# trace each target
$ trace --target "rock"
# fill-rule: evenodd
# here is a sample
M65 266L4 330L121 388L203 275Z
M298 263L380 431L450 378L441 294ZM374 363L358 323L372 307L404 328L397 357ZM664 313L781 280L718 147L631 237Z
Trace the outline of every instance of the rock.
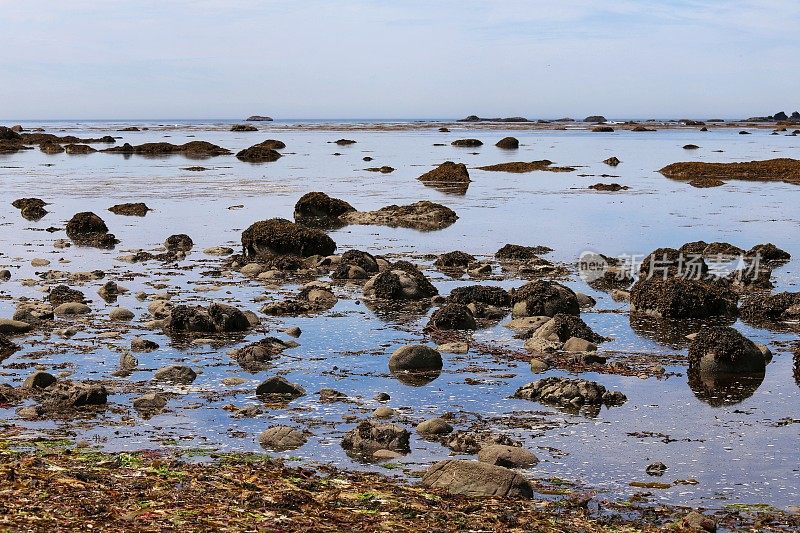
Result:
M158 393L148 393L132 400L132 405L137 411L144 412L156 412L161 410L167 405L167 399L162 395Z
M268 116L254 115L249 117L245 120L250 121L273 121L273 119Z
M800 183L800 160L786 158L770 159L771 160L730 163L682 162L670 164L658 171L669 179L684 180L720 180L727 179L757 181L777 181L797 184Z
M219 246L215 246L217 247L212 247L204 249L203 253L214 256L225 256L230 255L234 253L233 249L229 247Z
M108 393L104 386L96 384L86 383L57 383L48 389L48 395L43 402L43 407L49 411L56 411L89 406L101 406L107 403Z
M453 210L443 205L428 201L422 201L403 206L393 205L387 206L375 211L359 212L347 212L338 219L345 223L363 225L378 225L416 229L420 231L430 231L443 229L455 223L458 217ZM321 253L321 255L330 255L330 253Z
M592 352L597 350L597 345L591 342L581 338L575 337L570 337L564 344L562 349L567 352Z
M513 307L512 316L516 317L533 316L554 316L558 314L580 315L580 307L576 294L569 288L556 282L543 280L536 280L510 292Z
M696 511L692 511L680 521L680 527L693 532L702 532L715 533L717 530L716 522L711 518L707 517Z
M137 146L133 146L128 143L120 146L103 150L108 153L115 153L127 155L133 155L158 156L179 154L192 158L198 158L211 157L232 154L229 150L205 141L192 141L181 145L177 145L166 142L145 143Z
M452 342L438 345L436 349L441 353L464 354L469 352L469 344L465 342Z
M728 287L721 283L687 278L669 277L665 279L655 277L648 279L641 277L630 290L631 313L641 312L662 318L706 318L714 316L736 316L738 312L737 307L738 296Z
M435 464L428 469L422 480L422 485L429 488L436 488L441 489L451 494L457 494L472 497L530 498L534 495L530 483L515 471L502 467L476 461L458 460L444 460Z
M453 431L453 427L442 418L436 417L423 421L416 426L416 432L425 437L447 435Z
M553 162L549 160L539 160L527 162L510 162L478 167L479 170L500 172L521 173L526 173L536 171L563 172L571 172L577 169L573 167L563 166L552 166Z
M587 308L591 308L595 306L596 302L594 298L590 296L580 292L576 292L576 297L578 301L580 308L584 309Z
M72 289L65 285L59 285L53 288L52 288L47 297L47 299L53 307L65 303L82 303L85 301L85 297L83 293L75 289Z
M733 328L725 326L711 326L702 329L692 341L689 348L689 372L699 372L704 375L723 375L749 373L764 373L766 365L765 355L760 348Z
M97 150L88 145L82 144L68 144L64 146L64 150L67 154L74 155L84 155L92 153L97 152Z
M281 399L292 399L306 395L305 390L300 385L291 383L283 377L275 376L269 378L258 386L255 395Z
M476 262L476 258L473 256L464 252L458 251L452 251L438 256L434 263L435 266L442 270L465 270L472 264Z
M393 352L389 360L389 367L392 372L403 371L420 372L441 370L443 366L442 358L440 353L434 349L424 345L408 345L400 348Z
M173 308L163 327L164 331L171 334L180 333L211 333L242 332L251 328L250 322L245 314L234 306L216 303L212 303L208 307L180 305Z
M338 145L341 146L345 146L354 144L357 142L354 140L344 139L340 139L334 142Z
M410 447L409 443L410 433L406 430L394 424L384 424L370 420L366 420L359 423L356 427L345 434L342 441L342 448L351 453L367 456L372 456L377 450L388 450L404 454L410 453Z
M745 300L741 308L741 315L743 320L752 324L770 328L792 326L800 317L800 292L783 292L776 294L756 294L749 297Z
M539 460L534 454L520 447L495 444L482 447L478 453L478 458L480 462L508 468L521 468L533 466L537 464Z
M240 349L236 350L230 355L246 370L255 372L267 368L272 359L291 346L274 337L268 337L259 341L250 344Z
M53 307L49 303L30 301L23 301L18 304L12 320L28 323L26 324L34 324L45 321L54 319Z
M524 246L513 244L506 244L495 253L495 257L501 261L525 261L538 258L538 255L549 253L552 249L545 246Z
M456 303L448 303L434 312L425 329L454 330L473 330L477 328L476 322L473 315L465 305Z
M446 185L451 184L468 184L471 180L466 166L462 163L455 163L451 161L446 161L437 167L425 173L416 179L426 184Z
M119 242L114 235L110 233L104 221L98 216L91 212L82 212L74 215L67 224L66 229L67 236L76 244L106 248L112 247Z
M613 127L607 126L596 126L591 129L592 132L605 132L609 133L615 131Z
M366 279L379 270L379 266L375 257L368 253L357 250L349 250L342 255L336 269L331 275L331 279Z
M519 146L519 141L514 137L505 137L496 143L496 147L503 149L517 149Z
M606 339L592 331L586 323L578 316L558 313L533 333L533 337L535 337L563 343L567 342L570 338L577 337L580 339L584 339L590 343L595 343L602 342Z
M386 392L382 392L377 394L376 394L374 398L377 401L379 401L383 402L388 401L391 399L389 394L385 393Z
M272 147L276 145L271 141L265 141L267 142L254 145L241 151L236 154L236 158L244 162L255 163L272 162L276 161L283 156Z
M7 334L14 335L19 334L26 333L32 329L31 324L19 320L5 319L0 319L0 334Z
M620 164L622 162L615 156L613 156L603 161L606 164L614 167Z
M481 141L477 139L458 139L460 140L455 140L451 142L451 146L462 147L478 147L484 145Z
M395 170L393 167L389 166L382 166L380 167L374 167L366 168L365 170L372 172L377 172L385 174L389 174Z
M301 223L324 224L338 221L339 217L346 213L355 211L354 207L344 200L333 198L322 192L311 192L302 196L295 205L294 212L294 217L296 222Z
M138 359L129 353L127 352L123 352L120 357L119 364L120 370L124 373L130 372L138 367L139 363Z
M3 269L1 270L0 271L0 281L7 281L11 279L11 272L7 269Z
M107 302L111 302L115 301L120 294L124 294L128 292L128 289L125 288L112 281L108 281L98 290L98 294Z
M319 391L320 401L322 403L331 403L343 401L347 401L348 399L347 395L341 392L334 389L324 388Z
M259 437L259 442L262 447L268 450L281 451L293 450L302 447L306 442L306 438L303 432L288 426L273 426L261 433Z
M194 245L193 241L187 234L176 234L168 237L163 246L170 252L190 252Z
M327 235L321 231L296 224L284 219L274 218L273 219L257 222L244 231L241 238L245 257L252 257L262 255L284 255L288 254L306 257L317 255L327 256L333 254L336 248L335 242Z
M439 292L422 273L412 264L404 261L400 261L391 265L390 269L379 273L370 279L364 286L364 298L388 300L420 300L434 296Z
M791 259L791 255L787 252L770 243L754 245L746 254L749 257L758 258L760 261L780 263L788 261Z
M656 462L658 463L653 463L647 466L646 470L645 470L648 475L655 476L660 476L664 474L667 470L667 466L660 462Z
M473 303L479 303L499 307L509 307L511 304L511 296L507 291L499 287L473 285L453 289L447 298L448 302L461 304L465 305Z
M133 312L126 308L122 307L117 307L110 312L109 317L111 320L120 321L127 321L132 320L135 316Z
M56 307L53 312L55 316L71 316L87 314L91 312L91 308L83 303L71 302L73 303L64 303Z
M169 365L171 366L162 367L155 371L153 378L154 381L162 381L175 384L186 385L191 384L196 379L197 375L195 371L188 366L178 365Z
M23 384L23 388L32 389L34 388L39 389L44 389L56 383L56 378L47 372L38 371L27 377Z
M623 190L628 190L629 188L628 186L624 186L617 183L606 184L604 183L597 183L587 187L590 189L599 191L604 192L617 192Z
M616 391L607 391L605 387L595 382L581 379L573 379L557 377L550 377L521 386L515 393L513 397L534 401L538 401L544 404L567 407L579 407L585 405L620 405L627 400L624 394Z
M0 363L20 349L20 347L7 339L4 335L0 334Z
M372 416L376 418L391 418L396 415L396 411L393 409L386 406L381 406L373 411Z
M530 361L530 368L533 373L541 373L549 370L550 366L546 362L536 358L532 358Z
M111 212L118 215L144 217L151 209L144 203L138 202L140 203L127 203L115 205L108 209Z
M259 130L256 127L248 124L236 124L231 126L230 131L233 132L254 132Z
M583 121L583 122L596 123L602 123L607 122L607 120L604 116L600 115L593 115L586 117Z
M290 336L296 338L300 337L302 332L300 327L295 326L284 329L284 333L285 333Z
M169 317L171 313L174 306L172 303L166 300L160 300L160 299L153 302L148 305L148 311L154 318L159 319L164 319Z
M156 350L160 347L156 342L146 339L136 337L131 340L131 350L135 352L151 352Z

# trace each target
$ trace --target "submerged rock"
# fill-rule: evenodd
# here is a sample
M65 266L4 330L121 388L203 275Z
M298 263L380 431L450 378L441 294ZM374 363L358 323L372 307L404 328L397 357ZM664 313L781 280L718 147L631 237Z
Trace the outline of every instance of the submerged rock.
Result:
M115 205L108 209L111 212L118 215L144 217L151 209L144 203L139 202L137 203L127 203Z
M415 229L422 231L429 231L443 229L455 223L458 217L453 210L443 205L428 201L422 201L403 206L391 205L375 211L361 212L356 211L346 213L340 217L343 222L362 225L382 225L392 227L399 227Z
M444 460L433 465L426 472L421 482L424 487L441 489L451 494L457 494L472 497L529 498L533 497L533 491L529 482L518 473L510 469L477 461L461 460Z
M264 221L256 222L243 232L241 238L245 257L252 257L262 255L294 255L305 257L316 255L327 256L333 254L336 248L335 242L322 231L291 222L279 217Z
M724 180L779 181L789 183L800 184L800 160L787 158L778 158L761 161L740 162L728 163L686 162L674 163L660 169L660 173L670 179L683 180Z
M515 392L514 397L534 401L538 401L545 404L568 407L579 407L585 405L599 405L604 404L610 406L620 405L627 400L624 394L617 391L608 391L604 386L592 381L557 377L549 377L541 380L529 383L521 387Z

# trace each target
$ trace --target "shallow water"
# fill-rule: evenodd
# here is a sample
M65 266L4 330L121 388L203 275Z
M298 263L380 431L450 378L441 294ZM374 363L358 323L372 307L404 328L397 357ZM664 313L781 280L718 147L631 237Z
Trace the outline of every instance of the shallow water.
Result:
M120 340L98 340L92 328L71 339L19 339L24 349L0 364L0 381L19 385L35 364L49 369L66 362L75 379L106 379L119 384L109 401L127 408L131 404L126 382L147 382L155 368L180 361L204 372L168 404L169 411L145 421L134 412L108 412L100 424L19 421L12 409L0 409L0 418L36 430L57 430L95 441L108 450L196 447L225 451L258 451L257 435L272 424L285 423L309 429L314 435L303 448L283 455L353 467L380 468L353 463L338 445L342 434L355 425L346 415L365 417L380 404L371 398L382 390L392 395L388 405L402 412L395 421L410 429L425 418L447 412L457 413L457 430L483 424L521 440L543 461L526 473L533 477L568 479L618 496L637 491L628 482L694 479L699 483L651 491L664 502L715 507L731 503L767 503L782 507L800 503L799 423L778 424L779 420L800 418L792 355L774 343L797 338L736 324L750 339L770 345L775 356L762 383L737 403L714 407L690 390L683 365L669 366L667 379L582 374L628 395L628 402L592 417L566 414L537 403L508 399L520 385L538 379L524 362L497 359L476 353L446 356L442 376L422 388L405 385L388 374L387 357L399 345L422 340L426 315L403 320L372 311L360 302L361 290L356 284L336 288L339 304L319 317L267 318L263 324L274 335L286 326L301 326L300 347L286 351L269 371L248 375L225 352L263 336L263 331L223 347L171 345L166 337L143 327L147 304L131 296L137 291L158 292L145 283L160 280L178 293L172 301L228 301L258 312L254 297L268 291L262 284L239 276L219 279L200 275L218 268L222 260L201 253L206 246L238 246L241 231L254 221L279 216L291 219L295 201L304 193L318 190L348 201L361 210L428 199L448 205L460 215L456 225L431 233L372 226L350 226L331 232L340 252L354 247L377 254L412 254L420 264L431 265L420 256L459 249L488 258L505 243L551 246L550 260L572 264L585 249L612 255L644 255L656 248L697 240L729 242L744 248L771 241L800 259L800 188L794 185L732 181L721 187L701 190L665 178L655 171L674 161L735 161L799 156L800 139L754 129L748 137L733 129L666 129L655 132L598 134L585 131L435 131L316 131L287 124L259 124L260 133L231 133L224 124L176 124L164 130L115 133L124 123L43 124L52 133L63 129L77 136L117 135L125 142L206 140L236 151L271 137L288 144L280 161L258 165L241 163L233 155L193 161L179 156L152 158L98 153L85 156L45 155L36 150L0 156L1 266L12 270L12 281L0 284L0 316L11 316L15 305L7 296L42 297L39 287L24 287L19 281L51 268L70 271L105 270L108 278L82 286L98 318L119 304L138 315ZM573 274L567 284L598 299L597 307L581 315L597 333L615 338L599 350L683 359L687 344L630 324L626 306L590 288ZM74 247L57 251L51 244L65 234L40 231L51 226L61 227L77 211L98 212L121 242L114 251ZM258 404L253 389L263 379L280 371L310 394L252 419L235 419L221 406ZM154 263L130 265L114 259L132 249L152 249L177 232L192 236L196 250L179 266L194 265L194 269L160 268ZM445 194L424 186L414 178L446 159L468 164L473 181L464 196ZM119 352L135 333L156 340L162 347L151 354L137 354L141 369L128 378L114 378ZM539 159L577 167L576 172L512 174L474 170L479 165ZM448 455L449 449L412 437L412 453L396 462L417 470ZM25 221L9 203L24 195L48 200L50 214L37 223ZM500 325L474 333L476 341L522 349L509 330ZM800 262L797 258L774 272L776 290L798 290ZM155 210L143 218L115 216L105 209L123 201L144 201ZM132 290L108 306L95 292L109 278ZM322 387L333 387L359 400L353 403L319 404L316 393ZM442 294L473 281L451 279L428 267L427 273ZM630 191L603 194L585 188L596 182L628 184ZM509 133L521 139L520 150L503 152L492 144ZM451 147L450 140L477 136L486 144L478 149ZM669 467L663 478L649 478L644 467L659 460ZM398 169L387 175L364 171L364 167L385 165ZM225 377L245 377L249 382L232 388L221 383ZM36 269L29 265L34 256L52 260L52 266ZM329 143L343 137L359 141L345 148ZM525 280L495 280L486 283L515 287ZM601 162L613 155L624 161L615 168ZM219 283L221 289L204 293L193 289ZM527 420L531 427L521 430L508 420ZM203 173L181 170L194 164L208 167ZM682 150L688 142L702 146L698 151Z

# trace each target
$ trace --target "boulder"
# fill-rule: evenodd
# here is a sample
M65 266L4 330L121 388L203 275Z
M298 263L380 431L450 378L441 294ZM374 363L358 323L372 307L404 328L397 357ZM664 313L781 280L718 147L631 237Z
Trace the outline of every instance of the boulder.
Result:
M148 393L133 399L132 404L135 409L140 412L146 412L150 413L162 410L167 405L167 399L162 395L158 393Z
M754 245L746 254L749 257L758 257L760 261L763 261L769 263L782 263L790 260L791 256L789 253L779 248L775 245L771 243Z
M333 198L322 192L311 192L302 196L295 205L294 212L295 221L299 223L326 223L338 221L339 217L346 213L355 211L354 207L344 200Z
M743 303L741 310L742 319L751 324L774 328L794 325L800 317L800 292L782 292L775 294L758 294L748 297Z
M231 126L230 131L233 132L253 132L258 131L258 128L252 125L248 124L236 124Z
M434 349L424 345L408 345L395 350L390 357L389 362L389 367L392 372L403 371L417 372L438 371L442 369L443 365L443 361L440 353Z
M482 447L478 453L478 458L480 462L508 468L521 468L533 466L537 464L539 460L533 453L520 447L497 444Z
M91 313L91 308L85 304L76 302L72 302L70 303L64 303L56 307L53 312L55 316L73 316L87 314Z
M553 316L549 321L545 323L533 333L533 337L564 343L573 337L577 337L593 343L606 340L605 338L597 334L578 316L559 313Z
M457 303L448 303L435 311L427 324L426 329L451 330L473 330L478 328L474 317L469 308L465 305Z
M273 219L257 222L244 231L241 238L245 256L251 257L262 255L294 255L304 257L319 255L327 256L333 254L336 248L335 242L322 231L291 222L280 218Z
M766 365L765 353L755 344L733 328L725 326L710 326L702 329L692 341L689 348L689 372L697 371L702 374L721 375L751 373L764 373Z
M111 212L118 215L129 216L135 216L144 217L151 210L145 203L139 202L137 203L126 203L114 205L108 209Z
M194 245L193 240L187 234L177 234L169 236L165 241L164 246L169 252L190 252Z
M410 453L410 432L394 424L382 423L372 420L366 420L359 423L356 427L345 434L342 441L342 448L351 453L370 457L379 450L388 450L403 454Z
M339 258L339 262L335 270L331 275L331 279L364 279L368 278L373 274L379 271L379 267L378 262L374 256L368 253L357 250L348 250Z
M269 378L258 386L256 390L256 395L262 397L281 400L286 399L293 399L305 395L305 389L299 385L291 383L283 377L278 376L274 376Z
M560 314L580 315L580 307L576 294L569 288L554 281L536 280L511 291L510 295L513 306L513 317L540 316L553 316Z
M421 175L418 179L424 183L436 183L440 184L455 183L467 183L471 182L466 165L462 163L455 163L451 161L446 161L437 167Z
M122 307L118 307L111 310L109 317L111 320L120 321L128 321L132 320L135 316L133 312L126 308Z
M201 158L219 156L232 154L229 150L205 141L191 141L181 145L177 145L166 142L161 142L147 143L137 146L133 146L127 143L121 146L106 149L102 152L130 155L159 156L178 154L191 158Z
M293 450L302 447L306 442L306 437L303 432L294 428L287 426L273 426L261 433L259 437L259 442L262 447L268 450L281 451Z
M458 217L453 210L443 205L428 201L420 201L415 203L403 206L395 205L390 205L374 211L361 212L357 211L346 213L339 218L343 223L363 225L381 225L391 227L398 227L414 229L421 231L430 231L443 229L455 223Z
M232 357L237 361L240 366L246 370L255 372L267 368L272 360L290 346L279 339L272 337L267 338L254 342L232 352Z
M476 285L454 288L447 298L448 302L466 305L473 303L480 303L500 307L509 307L511 304L511 295L504 289L499 287Z
M64 303L83 303L85 300L85 295L80 291L69 287L65 285L59 285L53 288L52 288L47 297L47 299L51 305L58 306Z
M67 224L66 229L67 236L77 244L105 248L112 247L119 242L114 235L110 233L104 221L98 216L91 212L82 212L74 215Z
M450 434L453 430L453 426L443 419L438 417L423 421L416 426L417 433L424 437L435 437Z
M419 300L429 298L436 295L438 291L422 273L412 264L404 261L400 261L391 265L389 269L379 273L370 279L364 286L364 297L369 299L390 300Z
M615 156L613 156L603 161L603 163L607 164L607 165L615 167L621 163L620 159Z
M454 251L439 255L433 264L441 270L465 270L472 264L476 262L476 258L470 254L460 251Z
M669 277L665 279L664 278L640 278L630 290L631 311L648 314L662 318L686 319L691 318L706 318L716 316L737 316L737 305L738 297L729 286L721 282L709 281L687 278Z
M134 352L151 352L156 350L160 347L156 342L142 338L136 337L131 340L130 348Z
M20 347L5 337L4 335L0 334L0 363L20 349Z
M538 258L538 256L546 253L553 252L551 248L544 246L525 246L513 244L506 244L495 253L495 257L501 261L525 261Z
M208 307L181 305L174 307L163 325L164 331L171 334L180 333L214 333L241 332L250 329L251 325L245 313L234 307L226 304L212 303Z
M475 139L458 139L460 140L455 140L451 142L451 146L462 147L478 147L483 145L482 141Z
M252 163L275 162L283 156L274 149L268 146L260 144L258 144L242 150L236 154L237 159L244 162Z
M195 371L188 366L178 365L171 365L157 369L153 376L153 381L161 381L176 384L187 385L193 383L197 376Z
M22 386L23 388L30 389L44 389L56 383L57 379L52 375L46 372L38 371L26 378Z
M77 383L58 383L48 388L47 395L43 402L44 410L55 411L91 406L104 406L107 402L108 392L104 386L97 384L75 382Z
M429 488L439 488L451 494L464 495L470 497L530 498L534 495L529 482L517 472L503 467L476 461L460 460L445 460L432 465L423 476L422 485Z
M550 377L521 386L514 394L515 398L537 401L550 405L568 407L579 407L585 405L620 405L627 400L624 394L617 391L608 391L604 386L592 381L580 379L573 379L558 377Z
M505 137L496 143L496 147L503 149L517 149L519 146L519 140L514 137Z

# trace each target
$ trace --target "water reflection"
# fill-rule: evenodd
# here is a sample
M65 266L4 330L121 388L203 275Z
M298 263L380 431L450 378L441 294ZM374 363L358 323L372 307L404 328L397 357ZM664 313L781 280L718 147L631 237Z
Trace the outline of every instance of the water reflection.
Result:
M765 373L756 373L744 375L712 375L695 371L690 371L688 381L690 387L696 398L714 407L723 407L737 404L751 397L764 381Z
M698 331L704 326L732 326L736 319L720 318L701 320L681 320L665 319L639 313L631 313L630 318L630 325L634 332L641 337L653 340L658 343L676 349L687 349L691 341L686 336Z

